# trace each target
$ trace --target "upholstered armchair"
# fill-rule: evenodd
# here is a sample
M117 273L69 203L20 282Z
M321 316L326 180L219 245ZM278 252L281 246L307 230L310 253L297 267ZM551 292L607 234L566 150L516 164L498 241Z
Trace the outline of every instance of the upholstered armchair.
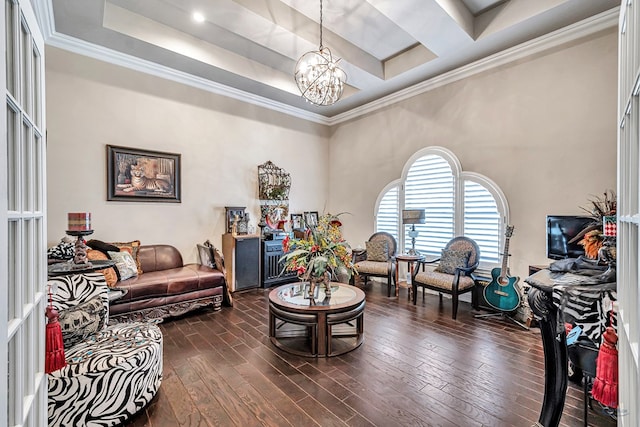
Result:
M425 289L437 291L442 302L442 293L452 295L452 318L456 320L458 307L458 295L472 291L476 285L470 274L478 267L480 256L480 251L476 242L469 238L460 236L449 241L443 250L440 258L428 261L420 261L414 272L412 279L413 303L416 304L417 296L417 287L422 287L423 301ZM472 303L474 308L478 309L478 304L476 292L472 292ZM439 263L434 270L425 269L425 265Z
M109 292L103 273L88 273L49 278L48 283L52 290L52 304L59 313L67 365L48 374L48 426L90 426L103 427L120 425L150 402L159 388L162 378L162 333L154 323L120 323L108 326Z
M354 253L354 262L358 276L362 276L366 286L369 276L387 278L388 296L391 296L391 291L392 283L395 287L395 257L397 249L397 244L395 238L390 234L386 232L378 232L373 234L366 243L366 251L359 253Z

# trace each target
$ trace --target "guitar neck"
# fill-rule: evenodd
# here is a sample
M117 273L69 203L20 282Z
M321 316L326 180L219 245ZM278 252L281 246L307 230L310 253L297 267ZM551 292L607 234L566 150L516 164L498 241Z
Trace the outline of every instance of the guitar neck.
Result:
M501 276L509 275L508 274L508 266L509 246L509 242L510 240L508 236L505 240L504 252L503 257L501 269Z

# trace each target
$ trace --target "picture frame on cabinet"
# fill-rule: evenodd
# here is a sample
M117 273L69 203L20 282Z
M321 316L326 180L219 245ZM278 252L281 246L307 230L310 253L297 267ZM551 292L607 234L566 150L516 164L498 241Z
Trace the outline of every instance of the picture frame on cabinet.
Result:
M301 230L304 228L303 225L303 215L301 214L291 214L290 216L291 218L292 230Z
M317 211L306 211L308 212L304 212L304 219L305 225L309 228L315 227L318 225L319 215Z
M233 229L233 225L237 216L239 221L241 219L245 216L245 211L246 207L232 207L226 206L225 211L226 233L232 233Z

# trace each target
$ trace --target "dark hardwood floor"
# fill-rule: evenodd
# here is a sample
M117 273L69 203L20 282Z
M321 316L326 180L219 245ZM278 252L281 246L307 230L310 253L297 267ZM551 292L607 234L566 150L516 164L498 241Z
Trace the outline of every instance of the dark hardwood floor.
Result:
M126 425L131 427L148 426L348 426L531 426L537 421L542 401L544 382L543 352L538 328L527 331L502 320L472 318L475 313L469 304L461 303L457 321L451 320L451 301L445 298L441 306L437 295L428 295L423 303L420 294L416 307L407 300L407 289L401 289L399 299L386 297L386 287L375 281L366 286L365 340L361 347L345 355L326 359L297 357L277 349L268 338L268 290L253 290L234 294L234 306L215 313L208 309L160 324L164 337L164 379L157 395L150 404ZM583 395L581 386L570 382L561 426L582 426ZM589 426L616 426L615 421L600 414L600 406L594 401L594 409L589 411Z

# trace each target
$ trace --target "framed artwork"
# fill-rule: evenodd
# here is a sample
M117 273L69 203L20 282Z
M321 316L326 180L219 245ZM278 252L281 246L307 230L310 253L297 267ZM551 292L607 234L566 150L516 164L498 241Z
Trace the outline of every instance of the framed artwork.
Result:
M290 217L291 217L292 229L295 230L302 230L303 228L303 218L302 214L291 214Z
M215 268L215 263L212 248L201 244L197 244L198 254L199 254L200 264L208 267Z
M314 227L318 225L318 220L319 216L317 211L310 211L308 212L304 212L304 220L307 227Z
M232 233L234 221L236 216L241 220L245 215L245 211L246 207L225 207L226 229L226 233Z
M107 201L136 201L181 202L180 174L181 170L180 162L181 158L180 154L152 151L107 145Z

